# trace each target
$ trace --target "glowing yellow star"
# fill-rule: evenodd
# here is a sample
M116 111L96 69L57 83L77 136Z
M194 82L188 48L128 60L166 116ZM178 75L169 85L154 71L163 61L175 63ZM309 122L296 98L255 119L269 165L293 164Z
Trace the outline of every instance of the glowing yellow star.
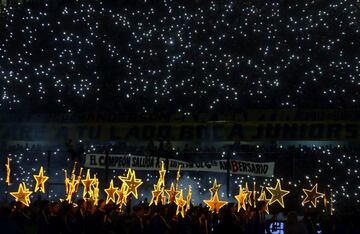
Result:
M272 195L270 200L269 205L273 204L274 202L278 202L284 209L284 199L283 201L284 196L285 196L290 193L290 191L284 190L282 190L280 180L277 180L277 182L275 188L272 187L268 187L266 188L269 192Z
M159 197L160 197L162 192L159 188L158 185L154 185L154 190L152 192L152 198L149 204L150 207L153 203L156 205L158 204Z
M30 202L30 196L32 193L26 187L25 183L20 183L19 187L17 192L10 192L10 193L15 199L15 200L20 202L27 206L29 206Z
M249 190L249 189L247 181L245 185L246 186L245 190L246 198L246 203L248 203L251 207L252 205L252 198L251 194L252 196L252 191Z
M316 208L317 204L317 199L324 197L325 194L321 193L320 194L317 190L318 188L318 184L315 184L312 188L311 190L305 189L303 189L304 194L305 192L305 197L302 203L304 205L309 202Z
M123 183L120 189L116 191L116 193L118 197L116 204L119 205L119 208L122 209L122 207L125 203L126 206L127 198L128 194L127 193L128 187L124 184Z
M245 203L247 195L248 194L244 193L242 186L240 184L239 193L239 194L235 196L236 201L237 199L238 204L237 208L238 208L237 210L238 212L242 209L246 210L246 205Z
M218 192L220 188L221 184L217 184L217 180L215 178L213 185L213 187L208 190L211 192L211 196L215 196L213 195Z
M5 164L6 170L6 178L5 182L7 185L8 187L10 184L10 175L11 171L10 164L10 158L7 158L7 163Z
M45 193L45 182L50 178L46 176L44 176L44 173L43 168L41 165L40 170L38 175L33 175L35 179L36 183L35 187L34 192L37 192L39 190L43 193Z
M123 184L124 182L128 188L128 192L127 193L128 195L133 194L133 195L136 199L138 198L138 194L137 190L140 185L144 183L139 179L136 178L135 172L134 170L131 174L131 175L130 179L123 180Z
M180 197L177 197L175 202L177 206L176 215L178 215L180 213L183 218L185 217L185 211L184 207L185 207L187 203L186 200L183 199L183 190L181 190L179 196Z
M132 175L132 170L130 167L127 171L127 173L126 177L120 176L117 177L121 180L120 181L124 183L124 180L130 180L130 179Z
M176 197L179 193L179 191L176 191L173 183L171 183L171 188L169 190L165 190L166 194L167 192L168 198L169 203L170 203L174 202Z
M269 214L269 210L268 206L270 201L270 199L267 199L266 194L264 190L263 189L258 199L258 201L263 201L265 203L263 208L266 213Z
M94 179L91 179L90 176L90 169L87 169L86 178L81 181L84 187L83 193L83 197L84 199L88 198L86 196L92 197L92 192L93 194L91 187L94 182Z
M118 189L118 187L114 187L113 180L114 179L111 179L109 188L105 189L104 190L107 195L106 201L106 205L107 204L111 201L115 203L116 199L115 201L115 196L116 192Z
M209 206L209 211L215 212L218 213L221 208L229 202L224 201L220 201L218 196L218 192L216 192L212 197L212 199L210 200L203 200L203 202Z

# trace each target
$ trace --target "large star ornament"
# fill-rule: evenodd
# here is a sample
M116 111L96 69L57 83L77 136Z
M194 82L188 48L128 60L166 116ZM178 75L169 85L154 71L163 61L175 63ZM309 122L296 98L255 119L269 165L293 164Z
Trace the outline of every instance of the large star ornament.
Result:
M30 195L33 193L27 189L25 183L20 183L19 187L17 192L10 192L10 194L14 197L16 201L18 201L27 206L29 206L30 202Z
M258 201L263 201L265 203L264 206L264 210L268 215L269 213L269 206L268 208L270 200L271 199L267 199L266 194L267 193L263 190L260 195L258 199Z
M43 193L45 193L45 182L50 178L46 176L44 176L44 171L42 166L41 165L40 170L38 175L33 175L35 179L36 183L35 187L34 192L37 192L39 190Z
M209 206L209 211L218 213L221 208L229 202L224 201L220 201L218 196L218 192L217 192L212 196L211 200L203 200L203 202Z
M269 205L274 204L272 203L278 202L283 208L285 207L283 197L290 193L290 191L284 190L281 187L280 179L279 181L278 179L275 188L271 187L266 187L266 188L271 195L270 202L269 200Z
M138 192L137 190L140 185L144 183L139 179L136 178L135 171L133 171L132 170L130 179L124 179L123 182L127 187L127 195L133 194L133 195L137 200L138 196ZM131 170L130 168L129 170Z
M325 196L326 195L317 191L318 187L318 184L316 184L310 189L312 190L304 189L303 190L304 194L305 192L305 197L302 203L304 205L309 202L316 208L317 204L317 199L321 198Z

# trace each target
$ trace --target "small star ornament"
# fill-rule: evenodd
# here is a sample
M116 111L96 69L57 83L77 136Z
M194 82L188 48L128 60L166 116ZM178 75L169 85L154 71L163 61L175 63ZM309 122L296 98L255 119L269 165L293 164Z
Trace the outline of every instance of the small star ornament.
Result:
M107 204L111 201L115 203L116 201L115 196L116 192L118 189L118 187L114 187L113 180L114 179L111 179L109 188L105 189L104 190L107 195L106 201L106 205Z
M308 189L303 189L303 191L305 195L305 197L302 203L302 205L306 205L305 204L310 202L315 209L317 206L317 200L320 198L322 198L326 195L317 191L318 187L318 184L315 184L310 190Z
M174 183L171 183L171 186L169 190L165 190L165 191L168 196L168 202L170 203L174 202L176 197L179 193L179 191L176 191L175 188Z
M185 207L187 203L187 201L183 199L183 190L181 190L179 196L180 197L176 197L176 201L175 202L177 206L176 215L181 214L181 215L184 219L185 215Z
M40 190L43 193L45 193L45 182L50 178L46 176L44 176L44 171L42 166L41 165L40 170L38 175L33 175L35 179L36 183L34 190L34 192L36 192Z
M215 193L219 193L218 192L220 188L221 184L217 184L217 180L215 178L213 185L213 187L208 190L211 192L211 196L214 196Z
M93 182L94 184L94 179L91 179L90 174L90 169L87 169L86 178L81 181L84 187L83 194L83 198L86 199L88 197L92 197L93 192L91 186L92 188Z

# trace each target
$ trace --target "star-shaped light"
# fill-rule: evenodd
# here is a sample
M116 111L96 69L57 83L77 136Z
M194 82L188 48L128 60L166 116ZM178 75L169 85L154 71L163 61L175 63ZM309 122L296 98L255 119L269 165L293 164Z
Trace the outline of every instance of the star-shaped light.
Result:
M258 199L258 201L263 201L265 203L264 206L264 210L268 215L269 213L269 206L268 208L270 200L271 199L267 199L266 194L266 193L263 189Z
M154 185L154 190L152 192L152 198L149 204L150 207L153 204L157 205L158 203L159 197L160 197L162 192L161 189L159 189L158 185Z
M165 190L166 194L167 192L168 198L169 203L170 203L174 202L176 197L179 193L179 191L177 191L176 192L175 187L173 183L171 183L171 188L169 190Z
M213 185L213 187L208 190L211 192L211 196L214 196L215 193L219 193L218 192L220 188L221 184L217 184L217 180L215 178Z
M20 183L17 192L10 192L10 193L15 199L15 200L20 202L27 206L29 206L30 202L30 195L33 193L27 189L25 183Z
M5 182L7 185L8 187L10 184L10 175L11 171L10 164L10 159L8 156L7 161L6 165L5 163L6 171L6 178Z
M122 176L118 176L118 177L120 180L120 181L124 183L124 180L130 180L130 179L132 175L132 170L130 167L127 171L127 173L126 177Z
M175 202L177 206L176 215L178 215L180 213L183 218L185 217L185 207L187 203L186 200L183 199L183 190L181 190L178 198L177 196Z
M117 205L119 205L120 210L125 203L126 205L128 193L128 187L124 184L123 183L120 189L116 191L116 193L118 197L117 201L116 202Z
M118 187L114 187L113 180L114 179L111 179L109 188L105 189L104 190L107 195L106 201L106 205L107 204L111 201L115 203L116 202L115 197L116 192L118 189Z
M266 187L266 188L271 194L272 195L269 202L269 205L273 204L274 202L278 202L283 208L285 207L283 197L290 193L290 191L284 190L281 187L280 179L279 181L278 179L275 188L271 187Z
M220 201L218 196L218 192L217 192L212 196L211 200L203 200L203 202L209 206L209 211L218 213L221 208L229 202L224 201Z
M238 204L237 208L238 208L237 210L238 212L242 209L246 210L246 199L247 195L248 194L244 193L242 186L240 184L239 193L239 194L235 196L236 201L237 199Z
M33 175L35 179L36 183L35 187L34 192L37 192L39 190L43 193L45 193L45 182L50 178L46 176L44 176L44 171L42 166L41 165L40 170L38 175Z
M127 195L133 194L133 195L136 199L138 198L138 194L137 190L140 185L144 183L139 179L136 178L135 171L133 171L132 170L130 179L127 179L123 180L123 184L124 182L128 188L127 193Z
M83 194L83 198L85 199L88 197L86 196L91 197L92 197L93 192L91 188L92 184L94 183L94 179L91 179L90 174L90 169L87 169L86 178L81 181L84 187Z
M252 191L249 190L248 184L246 181L245 188L246 186L245 190L246 198L246 203L248 203L251 207L252 205Z
M304 205L309 202L316 208L317 204L317 199L321 198L325 196L326 195L317 191L318 187L318 184L315 184L312 188L311 190L305 189L303 189L303 191L305 195L305 197L302 203L302 205Z

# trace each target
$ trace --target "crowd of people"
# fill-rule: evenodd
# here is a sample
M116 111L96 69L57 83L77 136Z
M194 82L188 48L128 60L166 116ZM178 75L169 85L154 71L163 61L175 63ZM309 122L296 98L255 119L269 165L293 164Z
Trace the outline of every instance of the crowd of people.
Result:
M274 233L297 234L333 233L340 234L353 234L360 233L359 212L355 211L334 216L310 211L301 217L294 210L284 214L278 214L270 216L265 216L264 203L258 202L256 209L248 205L246 211L237 212L236 204L228 204L217 212L209 212L208 208L200 206L192 206L186 213L184 217L176 213L176 203L165 204L149 205L146 200L141 203L131 206L131 199L128 200L127 206L121 209L114 203L105 204L105 200L99 200L98 205L94 205L92 201L87 201L82 199L77 201L76 205L65 202L50 202L46 200L38 200L27 207L20 203L14 202L10 204L4 203L0 205L0 217L1 233L12 234L118 234L192 234L207 234L234 233L238 234L242 233L267 234ZM284 216L282 221L280 216Z

